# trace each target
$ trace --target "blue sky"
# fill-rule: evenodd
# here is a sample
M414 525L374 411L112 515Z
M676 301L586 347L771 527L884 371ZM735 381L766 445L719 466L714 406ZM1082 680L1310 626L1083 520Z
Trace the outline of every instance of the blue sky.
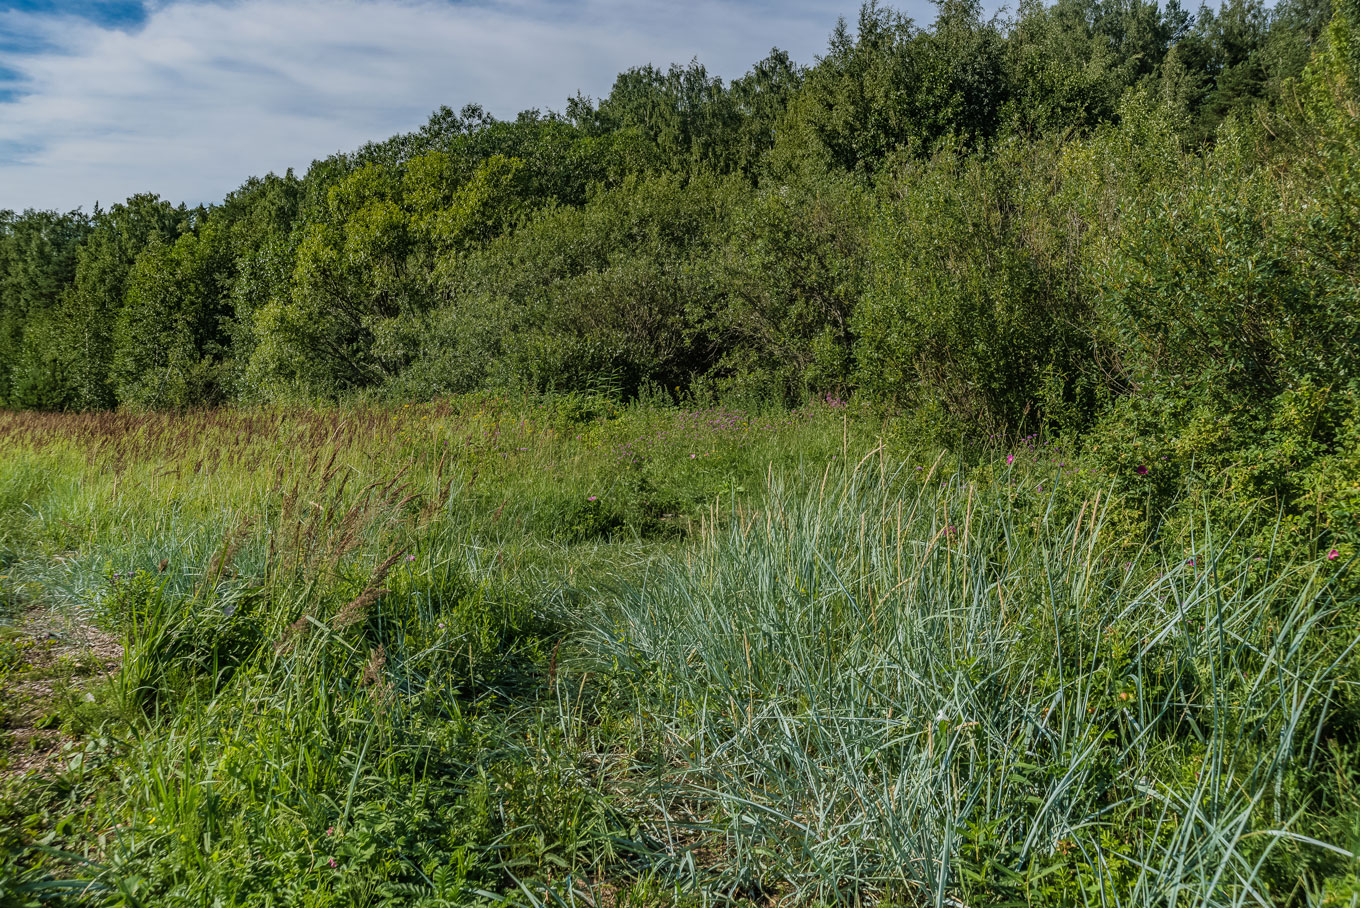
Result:
M0 18L7 12L18 12L47 17L71 17L116 29L135 29L145 22L148 10L142 0L22 0L15 2L0 1ZM45 52L59 51L60 47L45 39L41 32L17 27L0 29L0 103L14 99L22 89L22 72L3 61L19 56ZM0 160L4 160L4 151L0 148Z
M616 73L633 65L699 61L727 80L739 76L777 45L805 64L822 51L838 16L855 17L860 0L270 0L0 0L0 209L93 207L145 190L190 203L217 201L249 176L304 167L317 158L419 126L436 106L479 102L503 119L529 108L560 110L577 90L595 97L607 93ZM924 23L934 16L930 0L906 0L895 5Z

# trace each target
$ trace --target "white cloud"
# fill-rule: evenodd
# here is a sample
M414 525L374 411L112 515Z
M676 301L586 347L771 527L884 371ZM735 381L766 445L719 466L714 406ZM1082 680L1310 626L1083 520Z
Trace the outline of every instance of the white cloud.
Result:
M236 2L168 2L153 8L142 28L125 32L65 18L0 11L0 33L37 35L50 50L0 57L0 63L20 73L26 93L0 105L0 208L66 208L118 201L141 190L192 203L216 201L250 175L306 166L314 159L419 126L435 107L476 101L503 119L530 107L561 110L577 89L597 97L608 92L616 73L631 66L699 60L724 79L739 76L777 44L805 64L822 51L838 15L854 18L859 0L699 0L692 2L605 0L508 0L457 4L433 0L240 0ZM929 20L931 10L923 1L916 15Z

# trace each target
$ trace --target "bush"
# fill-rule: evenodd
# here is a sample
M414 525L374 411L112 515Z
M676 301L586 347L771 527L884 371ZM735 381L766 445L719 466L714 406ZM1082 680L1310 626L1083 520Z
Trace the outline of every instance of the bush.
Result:
M977 437L1052 424L1078 429L1092 414L1098 389L1092 374L1093 303L1082 274L1080 216L1063 203L1059 146L1009 144L990 159L966 157L957 149L945 149L925 163L904 162L881 185L882 201L872 229L868 287L855 319L857 375L862 388L911 407L938 407L943 420L942 434Z

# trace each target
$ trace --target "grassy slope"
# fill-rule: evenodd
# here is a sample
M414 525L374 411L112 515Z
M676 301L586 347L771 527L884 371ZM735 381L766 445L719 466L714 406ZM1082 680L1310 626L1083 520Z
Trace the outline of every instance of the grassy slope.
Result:
M1101 904L1349 903L1360 831L1357 773L1356 611L1346 562L1272 540L1270 525L1227 526L1186 513L1155 533L1128 483L1031 444L962 464L904 449L878 421L824 405L778 416L618 407L583 397L533 405L483 397L396 409L89 416L0 415L0 598L13 625L0 652L8 726L0 891L102 904L465 904L476 900L563 904L713 901ZM114 672L81 645L37 626L116 636L124 649ZM58 640L67 657L35 658L44 640Z

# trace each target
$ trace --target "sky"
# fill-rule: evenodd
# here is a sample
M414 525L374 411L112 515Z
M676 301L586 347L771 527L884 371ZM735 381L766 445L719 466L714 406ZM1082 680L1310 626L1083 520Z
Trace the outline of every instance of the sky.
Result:
M0 0L0 209L89 209L147 191L190 204L216 202L250 176L306 168L312 160L419 127L437 107L478 103L503 120L525 109L560 110L577 91L596 98L607 94L618 72L637 65L700 62L726 80L741 76L776 45L804 64L823 52L838 17L855 20L860 0L147 0ZM935 13L930 0L904 0L891 4L926 25Z

